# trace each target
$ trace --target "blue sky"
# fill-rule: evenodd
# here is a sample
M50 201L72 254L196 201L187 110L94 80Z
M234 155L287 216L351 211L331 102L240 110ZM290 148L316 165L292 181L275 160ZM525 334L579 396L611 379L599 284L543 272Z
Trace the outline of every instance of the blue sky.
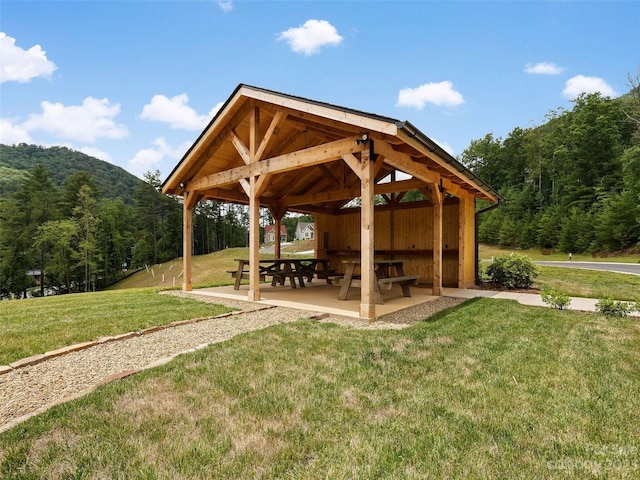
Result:
M564 2L480 1L378 1L135 1L0 1L0 144L29 143L67 146L120 166L138 176L157 168L164 179L238 84L243 83L409 121L455 156L488 132L503 138L514 128L540 125L550 110L572 107L571 100L581 92L599 91L613 98L629 91L627 76L640 68L640 1Z

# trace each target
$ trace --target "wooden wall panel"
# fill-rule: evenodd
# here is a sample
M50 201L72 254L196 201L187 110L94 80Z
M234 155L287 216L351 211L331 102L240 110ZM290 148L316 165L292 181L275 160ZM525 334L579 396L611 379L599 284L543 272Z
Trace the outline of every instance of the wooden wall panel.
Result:
M433 208L421 206L417 208L404 208L397 210L375 211L375 249L380 252L376 258L383 259L402 259L405 263L405 272L409 275L416 275L420 277L420 283L430 285L432 281L433 269L431 251L433 247ZM359 259L360 243L360 211L333 216L325 215L316 215L316 236L318 244L318 256L329 258L333 269L343 272L342 260ZM460 270L458 259L460 237L459 232L460 217L458 198L448 198L443 205L443 286L457 287ZM468 269L473 267L473 236L464 235L465 248L471 248L471 253L465 257L464 276L468 276ZM467 222L471 214L471 232L473 232L473 202L462 202ZM323 242L328 238L328 246Z

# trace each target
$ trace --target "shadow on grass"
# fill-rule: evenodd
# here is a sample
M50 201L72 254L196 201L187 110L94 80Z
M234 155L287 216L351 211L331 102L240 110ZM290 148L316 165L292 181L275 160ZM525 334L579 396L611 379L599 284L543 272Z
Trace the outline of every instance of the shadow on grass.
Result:
M475 298L469 299L457 305L445 308L430 316L419 321L418 323L434 323L440 320L454 311L465 306L468 306L482 299L477 297Z

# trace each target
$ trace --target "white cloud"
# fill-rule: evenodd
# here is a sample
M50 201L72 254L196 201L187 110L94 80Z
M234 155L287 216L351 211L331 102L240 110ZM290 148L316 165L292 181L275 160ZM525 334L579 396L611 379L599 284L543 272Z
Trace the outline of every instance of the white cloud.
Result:
M581 75L577 75L566 82L565 87L562 93L567 99L573 99L582 93L592 93L599 92L604 96L613 97L617 95L613 88L604 79L597 77L589 77Z
M319 52L321 48L326 45L338 45L343 41L343 37L339 35L335 27L325 20L321 20L309 19L302 26L295 28L293 27L279 34L278 40L285 40L294 52L307 55L311 55Z
M24 50L16 45L16 39L8 36L5 32L0 32L0 58L2 58L2 63L0 67L0 83L13 81L14 82L26 83L32 79L39 77L50 78L52 73L58 68L55 63L47 59L46 53L39 45L35 45L28 50Z
M179 159L187 150L191 146L191 142L186 142L176 148L170 146L163 137L155 138L152 148L143 149L137 152L134 156L128 163L128 171L141 178L144 172L155 169L162 161L166 157L175 159Z
M15 39L6 35L4 32L0 32L0 57L2 61L0 68L0 84L9 81L16 81L22 83L28 82L34 78L41 77L50 78L52 74L57 68L54 62L47 59L45 51L38 45L33 46L29 50L25 50L15 45Z
M188 101L188 94L182 94L169 98L164 95L154 95L150 103L144 106L140 118L151 121L156 121L169 123L172 129L199 130L203 129L212 117L222 105L222 103L217 104L208 114L200 115L192 108L187 105Z
M444 150L451 155L454 156L454 150L452 146L447 142L443 142L432 138L432 140L436 143Z
M75 149L85 154L93 157L113 164L113 159L111 155L95 147L91 146L83 146Z
M526 65L524 71L529 74L548 75L557 75L561 73L564 69L560 67L554 63L548 62L540 62L542 63L532 64L530 63Z
M418 109L419 110L423 109L426 103L431 103L438 106L456 106L464 103L464 99L461 93L454 89L451 81L444 81L437 83L428 83L415 88L407 88L400 90L396 106L400 107L404 106Z
M220 0L218 3L219 7L226 13L230 12L233 8L233 2L231 1L227 1Z
M23 143L32 143L32 141L27 130L24 126L15 124L11 120L0 118L0 143L7 145L11 145Z
M101 100L88 96L81 105L67 106L60 103L53 103L46 101L41 102L43 113L30 115L24 126L28 131L41 130L47 132L60 138L89 143L93 143L99 138L119 139L127 137L129 133L125 126L116 124L114 120L120 111L120 104L111 104L107 98Z

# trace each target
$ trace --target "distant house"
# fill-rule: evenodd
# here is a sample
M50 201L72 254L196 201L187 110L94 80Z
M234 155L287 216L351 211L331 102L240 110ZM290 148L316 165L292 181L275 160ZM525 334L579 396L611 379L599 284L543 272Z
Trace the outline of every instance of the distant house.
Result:
M275 229L275 225L267 225L265 228L264 243L275 243L276 239ZM280 242L287 242L287 235L286 226L282 225L280 227Z
M39 286L42 282L42 275L41 270L37 269L35 270L30 270L26 272L26 275L34 279L35 285Z
M296 241L309 240L314 239L315 227L313 222L298 222L296 229L295 236Z

